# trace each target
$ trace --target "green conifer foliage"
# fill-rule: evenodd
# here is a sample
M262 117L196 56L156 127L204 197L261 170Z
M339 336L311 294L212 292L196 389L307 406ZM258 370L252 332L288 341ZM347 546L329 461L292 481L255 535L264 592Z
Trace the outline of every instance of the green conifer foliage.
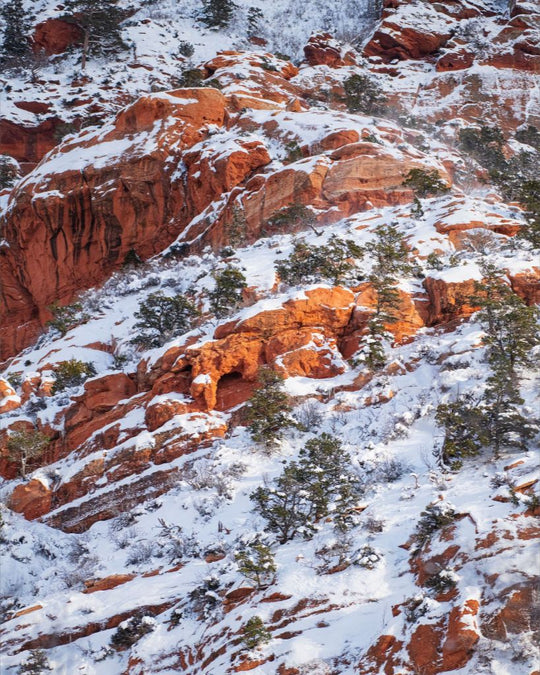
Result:
M208 27L218 29L227 27L231 21L236 5L232 0L203 0L203 10L200 21Z
M267 521L269 530L277 534L280 543L284 543L300 533L306 538L310 538L318 528L318 522L330 514L333 516L334 525L338 531L345 532L354 522L355 506L361 493L360 485L350 466L347 456L343 449L339 440L323 432L320 437L309 441L301 452L299 462L290 462L272 483L258 488L251 496L257 510Z
M378 369L384 366L386 361L385 350L385 343L391 340L391 336L387 330L386 326L397 321L399 317L400 298L397 286L400 277L410 274L413 268L410 262L410 254L402 234L392 225L381 225L375 231L375 240L366 244L365 249L375 261L369 279L376 295L375 310L368 323L363 350L360 356L371 369Z
M234 555L240 572L259 589L266 587L273 582L277 568L275 562L271 549L261 541L252 541Z
M64 19L77 25L83 31L83 45L82 68L85 69L87 58L91 56L105 57L111 54L115 54L127 48L121 36L121 22L128 17L125 10L118 6L118 0L66 0Z
M0 48L0 64L5 64L9 66L16 65L23 65L31 53L30 45L28 34L31 25L29 16L23 5L22 0L7 0L0 8L0 15L5 23L4 31Z
M291 407L288 396L284 390L283 379L278 373L267 367L263 367L258 372L259 388L255 390L248 403L247 410L248 428L254 440L265 445L267 449L272 449L282 437L284 430L294 424L290 414Z
M355 113L362 113L368 115L383 115L386 111L386 98L382 91L375 81L367 75L353 74L344 81L345 99L346 104L349 111Z
M216 286L209 294L210 306L214 314L219 318L226 316L232 310L238 306L242 301L242 292L247 286L246 278L241 271L231 266L230 266L215 275Z
M315 247L302 242L295 243L293 253L285 260L276 263L276 270L282 282L291 285L299 285L325 279L336 285L345 282L355 269L355 259L361 258L363 254L360 248L351 241L332 236L329 240L328 244Z
M471 395L464 395L452 402L438 405L436 416L436 422L446 430L442 450L442 460L456 471L461 467L463 458L475 456L487 442L482 413L478 403Z
M180 295L170 297L158 292L149 295L146 301L142 302L135 316L138 320L134 327L142 332L132 339L133 344L139 344L146 348L159 347L175 336L183 334L190 329L194 320L200 313L191 301Z
M263 621L258 615L249 619L242 629L243 635L243 641L248 649L254 649L271 640L271 634L265 626Z
M441 178L437 170L433 169L428 171L418 168L413 168L408 173L403 182L403 186L411 188L415 193L417 197L424 197L441 195L449 192L450 188Z

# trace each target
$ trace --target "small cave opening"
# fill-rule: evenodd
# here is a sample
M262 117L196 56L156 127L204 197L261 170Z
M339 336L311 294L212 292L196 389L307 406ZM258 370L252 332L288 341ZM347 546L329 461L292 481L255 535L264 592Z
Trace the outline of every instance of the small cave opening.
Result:
M233 371L222 376L218 382L216 395L217 397L216 410L223 411L232 408L246 401L251 395L256 383L245 380L240 372Z

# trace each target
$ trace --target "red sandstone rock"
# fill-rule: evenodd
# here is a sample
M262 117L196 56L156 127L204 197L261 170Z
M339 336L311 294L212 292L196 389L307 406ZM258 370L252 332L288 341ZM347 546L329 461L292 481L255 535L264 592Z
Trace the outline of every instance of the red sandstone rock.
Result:
M528 305L532 305L540 303L540 267L533 267L531 270L514 275L509 277L512 288L512 290L524 300Z
M470 298L476 294L475 281L471 279L458 282L447 282L441 279L436 279L428 276L423 282L429 298L429 303L426 308L428 312L427 321L427 325L434 325L447 322L459 317L468 316L479 308L470 305Z
M431 33L433 24L427 23L422 26L417 23L417 27L400 25L398 18L392 17L384 20L364 49L364 55L369 56L380 56L386 61L391 61L395 59L419 59L427 55L432 54L446 43L451 35L450 30L442 30Z
M462 607L454 607L450 613L447 630L447 636L442 648L443 670L445 671L456 670L464 667L471 657L475 646L479 638L479 632L476 619L479 609L479 601L472 599L466 601Z
M27 483L20 484L14 490L9 500L9 507L14 511L18 513L22 513L27 520L33 520L45 514L50 510L52 499L52 492L42 482L36 479L32 479Z
M36 53L43 52L47 56L64 53L68 47L77 44L82 43L83 35L82 29L75 24L66 20L55 18L49 18L35 26L34 33L32 37L32 47Z
M150 431L154 431L178 414L184 414L193 409L193 407L182 401L174 399L167 399L149 404L145 412L145 423Z
M84 404L90 411L102 412L112 409L119 401L132 397L136 392L136 387L134 383L128 376L123 373L119 373L92 379L86 382L84 387L85 393L83 398Z
M68 169L61 173L46 174L46 163L38 175L31 176L11 195L15 203L2 233L10 245L0 262L0 324L1 358L13 353L36 336L42 323L48 318L46 307L56 300L67 301L75 291L105 279L113 269L122 263L128 251L134 248L142 258L162 249L196 213L233 184L236 179L268 159L260 146L243 148L243 170L238 162L225 170L222 182L203 186L204 196L194 199L195 186L187 195L181 181L172 185L164 166L173 145L181 152L184 147L204 138L207 124L222 124L225 118L225 97L216 89L194 89L144 97L118 115L114 130L98 142L86 138L80 144L65 142L49 159L61 167L63 158L69 152L84 156L84 147L121 139L127 140L127 157L98 168L89 163L82 169ZM153 151L146 150L147 137L134 132L147 132L158 121L162 121ZM115 189L100 190L103 184L114 185ZM181 223L170 223L174 213ZM252 149L257 159L249 159ZM0 128L0 153L3 134ZM56 235L50 230L53 222Z
M136 574L114 574L104 578L88 580L84 582L85 588L83 593L88 594L94 593L94 592L110 590L126 583L135 578Z
M392 635L381 635L375 644L370 647L359 665L359 673L362 675L373 675L380 672L383 665L384 667L383 672L387 675L394 675L398 672L395 670L394 655L400 651L404 643Z
M37 164L43 156L57 145L58 141L54 133L62 121L55 117L51 117L33 126L23 126L6 119L0 119L0 154L8 155L22 163Z
M420 624L413 633L407 647L408 654L413 665L417 672L421 672L425 675L435 675L441 672L441 644L444 634L441 624Z
M356 65L356 59L352 51L343 53L344 51L339 43L328 33L320 33L311 36L307 44L304 48L305 59L310 66L325 65L332 67L338 67Z
M470 51L464 48L448 51L437 61L436 70L440 72L462 70L470 67L474 61L474 54Z
M0 414L5 413L20 407L21 401L14 388L5 380L0 378Z

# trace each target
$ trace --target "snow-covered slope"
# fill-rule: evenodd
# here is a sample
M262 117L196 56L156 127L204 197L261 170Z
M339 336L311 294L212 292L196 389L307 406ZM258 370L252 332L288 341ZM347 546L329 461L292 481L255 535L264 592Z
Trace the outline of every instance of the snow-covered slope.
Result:
M24 98L48 103L63 120L91 103L65 107L74 86L82 102L102 97L101 122L68 137L0 198L3 222L1 295L23 348L4 362L0 382L1 609L2 671L99 675L173 673L216 675L250 670L257 675L343 674L432 675L439 673L529 675L538 670L538 435L522 447L504 447L498 456L490 447L450 468L443 460L444 429L436 420L437 406L470 394L478 400L491 373L476 293L489 262L529 306L538 300L538 252L523 234L528 227L523 205L505 199L483 169L457 145L457 131L468 125L469 88L459 86L426 93L421 84L436 81L440 54L425 53L390 64L381 56L364 56L324 35L311 41L311 56L297 67L262 50L282 51L298 59L311 30L329 30L346 42L359 44L374 12L363 3L258 3L266 16L258 34L268 42L259 48L246 42L246 11L255 1L241 2L228 31L206 32L193 17L200 3L147 2L124 25L134 49L110 63L91 61L85 80L75 83L77 54L54 56L35 88L14 73L1 108L10 122L34 124L37 118L13 105ZM332 510L283 543L256 508L252 494L305 456L305 445L327 434L340 442L343 465L359 486L344 534ZM376 305L373 244L388 224L403 239L413 264L397 278L398 312L384 340L384 366L367 367L368 323ZM247 426L246 407L262 364L282 372L295 423L271 449L255 441ZM190 329L168 336L160 346L136 346L140 310L157 293L187 296L200 312ZM337 282L316 274L297 285L280 280L276 270L302 245L314 250L348 242L347 272ZM373 71L385 92L406 107L414 90L416 120L392 113L392 119L346 111L342 82ZM513 138L518 126L534 122L532 74L502 69L524 97L504 118L507 156L533 148ZM389 3L371 44L381 45L393 9L398 48L412 50L410 29L439 9L421 3ZM220 86L168 92L183 60L174 58L179 39L191 41L204 78ZM219 273L232 267L242 271L246 284L238 305L216 317L211 300ZM20 431L40 430L51 441L23 478L8 439ZM259 588L242 573L238 557L257 541L270 547L276 568ZM516 8L457 2L452 22L478 17L494 36ZM540 404L537 368L529 364L518 368L521 414L534 421ZM56 299L79 304L64 330L45 327L35 341L31 332L52 315L46 306ZM56 391L59 366L72 358L94 366L85 382ZM411 168L438 172L443 187L422 196L403 183ZM257 616L269 632L267 641L250 649L244 627ZM36 24L59 15L61 8L44 0L31 3ZM472 65L466 75L484 82L490 64ZM496 97L491 90L474 102L491 112ZM440 16L424 32L438 32ZM449 95L455 103L441 119Z

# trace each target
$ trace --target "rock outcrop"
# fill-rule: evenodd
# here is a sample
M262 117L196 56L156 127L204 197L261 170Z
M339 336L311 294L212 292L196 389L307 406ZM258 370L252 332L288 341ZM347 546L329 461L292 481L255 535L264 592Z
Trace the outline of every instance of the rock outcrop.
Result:
M6 358L35 338L50 315L47 307L54 302L67 303L76 293L103 280L133 252L145 259L177 239L198 249L210 242L217 248L228 242L227 227L236 204L243 208L248 241L275 230L274 215L290 205L303 204L320 209L320 218L330 221L366 209L412 201L413 191L402 187L403 178L411 168L424 166L425 155L402 143L399 149L361 140L354 129L328 133L319 144L306 152L321 153L265 175L260 171L272 161L267 148L260 140L244 138L243 118L235 118L226 86L223 93L213 88L187 89L145 96L120 112L114 121L97 131L87 131L57 147L12 193L3 219L4 245L0 253L0 276L1 358ZM271 78L263 91L253 90L250 95L268 97L281 86L287 99L292 66L286 62L269 75L258 57L251 63L249 55L225 54L205 66L209 72L233 73L239 60L263 78ZM263 128L270 138L275 137L281 120L285 125L293 110L284 117L272 119ZM383 133L395 139L397 132L384 129ZM285 231L292 229L291 223L284 223ZM441 174L450 181L442 165Z

